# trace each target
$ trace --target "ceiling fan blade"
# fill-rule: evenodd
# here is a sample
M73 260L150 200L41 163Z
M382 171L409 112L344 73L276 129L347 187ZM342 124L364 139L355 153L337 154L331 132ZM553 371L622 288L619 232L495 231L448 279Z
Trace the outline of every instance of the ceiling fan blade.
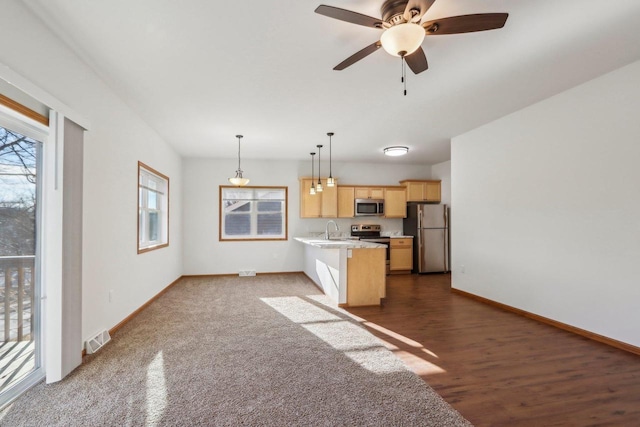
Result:
M427 21L421 24L425 29L427 35L455 34L482 31L503 28L508 17L508 13L488 13L486 14L475 14L449 17L436 20Z
M378 50L381 46L380 40L368 46L349 57L333 68L335 70L342 70L362 59L374 52Z
M422 17L432 5L436 0L409 0L406 6L404 13L404 19L408 22L419 22ZM414 16L411 12L411 10L417 10L418 14Z
M428 69L428 65L426 57L423 49L420 46L416 51L411 54L404 57L407 64L414 74L418 74Z
M382 20L347 10L335 7L323 5L321 5L316 8L315 12L322 15L347 22L364 26L376 28L382 28Z

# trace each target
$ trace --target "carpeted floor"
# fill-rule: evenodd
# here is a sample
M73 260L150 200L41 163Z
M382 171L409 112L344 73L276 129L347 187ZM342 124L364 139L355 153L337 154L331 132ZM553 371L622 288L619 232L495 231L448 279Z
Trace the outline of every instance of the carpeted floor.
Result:
M85 358L84 363L63 381L51 385L38 384L0 414L0 426L419 426L471 426L468 422L417 376L410 371L389 351L345 312L332 305L304 275L266 275L254 277L187 278L181 281L114 335L111 342L96 354Z

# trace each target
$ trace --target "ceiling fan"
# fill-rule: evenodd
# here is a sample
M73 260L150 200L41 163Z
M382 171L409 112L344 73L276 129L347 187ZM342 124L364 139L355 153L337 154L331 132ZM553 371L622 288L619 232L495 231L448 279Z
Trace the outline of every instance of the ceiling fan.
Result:
M508 17L508 13L493 13L475 14L456 16L420 22L423 16L436 0L386 0L381 7L382 20L351 11L331 6L321 5L316 8L315 12L325 16L355 24L384 30L379 40L359 51L335 66L333 70L343 70L376 51L381 47L391 55L402 57L411 70L416 74L427 70L428 64L424 51L421 46L425 36L466 33L503 28Z

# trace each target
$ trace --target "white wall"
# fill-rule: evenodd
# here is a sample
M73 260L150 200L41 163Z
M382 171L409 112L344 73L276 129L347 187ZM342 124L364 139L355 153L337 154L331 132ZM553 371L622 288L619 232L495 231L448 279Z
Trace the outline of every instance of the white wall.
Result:
M184 229L184 275L215 274L237 274L240 269L253 269L259 272L277 272L302 271L304 264L302 244L292 239L299 236L307 236L311 233L324 231L328 219L300 219L300 191L298 177L311 176L311 163L295 161L270 161L242 160L243 174L251 180L250 185L263 186L288 186L288 241L244 242L218 242L219 212L219 185L228 185L228 178L234 175L237 164L236 159L185 159L183 164L184 178L184 203L183 207ZM431 173L430 166L383 164L342 163L334 162L332 168L333 176L338 179L340 184L367 185L399 185L399 181L407 178L428 179ZM341 231L348 232L351 223L380 223L385 231L402 231L402 219L384 219L369 217L365 219L337 219ZM322 168L327 172L328 165L323 162Z
M441 203L446 205L451 206L451 161L448 161L437 164L431 166L432 173L430 178L436 180L441 180Z
M83 269L83 340L99 330L111 328L182 274L181 158L98 78L94 73L57 39L18 1L6 0L0 4L0 15L7 18L0 27L0 61L91 121L92 129L85 133L84 160ZM171 177L170 247L140 255L136 254L137 212L137 163L138 159ZM113 301L109 303L109 290L113 290Z
M640 124L640 62L636 62L456 138L452 141L452 202L455 207L455 225L452 229L454 255L453 287L633 345L640 346L638 302L640 298Z

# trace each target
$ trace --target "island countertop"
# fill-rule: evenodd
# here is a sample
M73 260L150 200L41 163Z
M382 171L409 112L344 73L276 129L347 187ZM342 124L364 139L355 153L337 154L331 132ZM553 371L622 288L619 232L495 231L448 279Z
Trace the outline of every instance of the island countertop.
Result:
M388 245L376 243L357 240L328 240L315 237L295 237L294 239L303 243L313 246L325 249L367 249L386 248Z
M386 296L386 260L387 245L378 243L355 240L328 240L316 237L295 237L304 247L304 273L332 300L340 306L355 306L380 305L380 300Z

